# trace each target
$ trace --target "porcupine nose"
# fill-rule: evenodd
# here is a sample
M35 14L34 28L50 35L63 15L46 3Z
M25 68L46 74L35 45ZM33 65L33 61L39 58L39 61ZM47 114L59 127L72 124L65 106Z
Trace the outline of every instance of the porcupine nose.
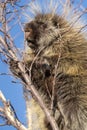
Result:
M31 28L30 28L26 31L25 32L25 39L27 40L31 39L32 35L32 31L33 32Z

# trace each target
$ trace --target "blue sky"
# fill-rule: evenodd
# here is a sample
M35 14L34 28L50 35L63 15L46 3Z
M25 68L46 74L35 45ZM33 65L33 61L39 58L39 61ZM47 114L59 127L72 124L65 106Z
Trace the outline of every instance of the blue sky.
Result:
M19 120L24 123L26 123L26 119L25 112L26 114L25 108L25 104L23 96L22 87L22 85L18 83L15 84L11 82L16 80L12 77L7 75L4 76L0 76L0 89L4 94L6 98L7 99L11 101L11 103L14 107L18 117L19 117ZM0 63L0 73L4 73L3 72L7 73L9 72L7 67L4 63ZM8 126L3 127L5 126L1 127L0 126L0 130L14 130L16 129L10 126L6 127ZM0 121L1 123L1 119Z
M26 126L26 113L25 106L26 108L23 96L22 85L19 83L13 83L11 82L15 80L12 76L4 75L5 76L0 75L0 89L4 94L6 98L6 99L10 100L15 109L15 110L20 121L24 123ZM16 38L15 40L15 44L16 42L17 47L22 48L23 46L23 40L24 36L22 32L19 37L20 38ZM0 73L9 73L9 70L6 64L1 62L0 60ZM14 127L10 126L2 126L4 127L0 127L0 130L16 130ZM13 37L18 31L18 27L14 27L11 33ZM87 0L84 0L83 6L86 7L87 7ZM23 5L24 4L26 0L21 0L21 4ZM1 123L1 118L0 121ZM41 3L41 0L40 1Z

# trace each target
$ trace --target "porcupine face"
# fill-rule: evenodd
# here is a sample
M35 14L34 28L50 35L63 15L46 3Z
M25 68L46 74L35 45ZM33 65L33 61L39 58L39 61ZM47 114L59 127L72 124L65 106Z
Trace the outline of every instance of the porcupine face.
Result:
M25 29L25 37L27 41L29 47L33 48L34 49L38 49L42 47L44 46L42 45L46 46L50 44L57 36L57 24L59 24L55 22L58 22L54 19L57 17L58 18L57 16L53 16L50 14L40 14L36 16L34 20L29 23L26 24Z

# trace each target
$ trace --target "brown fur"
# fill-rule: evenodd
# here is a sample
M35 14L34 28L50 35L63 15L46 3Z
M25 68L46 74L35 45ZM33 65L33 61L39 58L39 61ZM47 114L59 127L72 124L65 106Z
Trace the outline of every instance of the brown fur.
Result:
M25 28L25 35L28 45L31 49L31 54L26 57L25 63L27 63L27 68L31 67L30 66L31 61L33 61L34 57L37 55L36 60L34 62L32 68L32 81L38 90L49 109L51 109L52 102L52 98L53 84L54 86L54 93L53 108L51 112L53 113L53 116L57 116L55 114L58 109L60 113L56 120L57 120L58 125L61 130L87 130L87 77L87 65L86 67L87 61L87 41L84 37L77 29L73 27L65 20L57 15L45 14L38 14L35 18L34 20L29 23L26 24ZM44 47L44 49L38 55L36 54L40 51L40 49ZM27 36L26 33L30 32ZM56 70L55 71L55 66L57 66ZM55 83L54 85L54 81L55 79ZM56 74L56 79L55 77Z

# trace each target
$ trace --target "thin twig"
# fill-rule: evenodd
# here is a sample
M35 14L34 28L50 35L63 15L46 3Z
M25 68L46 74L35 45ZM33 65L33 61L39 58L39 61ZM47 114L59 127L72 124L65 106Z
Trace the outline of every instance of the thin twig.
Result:
M7 122L9 122L9 124L14 126L15 127L19 130L27 130L27 128L19 121L15 115L16 115L14 111L14 109L12 109L12 105L7 101L6 100L6 99L1 91L0 92L0 99L2 102L4 106L2 109L0 106L0 112L3 113L4 117L5 115L5 121L7 118Z

